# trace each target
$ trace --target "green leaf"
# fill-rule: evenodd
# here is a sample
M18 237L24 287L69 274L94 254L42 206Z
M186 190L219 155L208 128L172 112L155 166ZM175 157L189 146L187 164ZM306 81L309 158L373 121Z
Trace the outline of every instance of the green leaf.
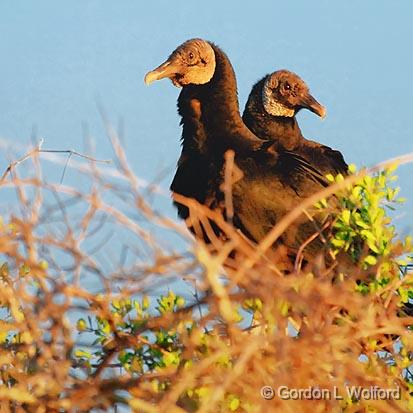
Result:
M350 219L351 213L348 209L344 209L342 212L341 217L344 222L348 225L350 224Z
M407 290L403 288L399 288L398 291L399 294L402 302L405 303L407 303L409 300L409 295Z
M357 168L355 164L352 164L348 165L348 171L352 174L356 173L357 169Z
M76 351L75 349L74 355L75 357L80 358L86 359L90 359L92 358L92 354L89 352L85 350L81 349L77 349Z
M79 319L77 322L76 326L78 331L81 332L85 331L87 329L87 325L85 320L83 319Z
M364 262L365 263L372 266L376 264L377 262L377 258L371 255L367 255L369 256L365 257Z
M228 407L230 411L235 411L239 408L240 404L240 400L237 396L231 395L230 397L229 395L229 400Z

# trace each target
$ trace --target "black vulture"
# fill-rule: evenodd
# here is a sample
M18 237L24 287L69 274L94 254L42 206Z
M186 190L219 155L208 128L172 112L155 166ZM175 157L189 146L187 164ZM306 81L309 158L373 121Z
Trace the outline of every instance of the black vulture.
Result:
M243 115L244 122L255 135L266 140L273 140L279 149L282 148L297 153L324 174L347 174L348 167L341 153L317 142L304 138L295 117L298 111L302 109L308 109L323 118L326 113L325 108L312 96L306 83L296 74L286 70L280 70L266 76L254 85L248 99Z
M183 148L177 171L171 187L172 191L193 198L213 209L222 207L223 196L222 189L225 151L234 150L235 166L240 173L232 188L233 207L234 211L233 222L245 235L255 242L259 242L284 215L298 205L304 199L327 185L322 175L301 157L287 150L277 148L272 142L264 141L253 134L245 125L240 115L235 74L231 64L224 52L213 43L200 39L191 39L179 46L163 64L146 74L145 81L148 85L157 79L170 78L174 85L182 88L178 100L178 110L181 117ZM280 242L294 251L310 236L316 232L314 224L304 217L287 230ZM185 218L188 213L184 206L178 206L180 216Z

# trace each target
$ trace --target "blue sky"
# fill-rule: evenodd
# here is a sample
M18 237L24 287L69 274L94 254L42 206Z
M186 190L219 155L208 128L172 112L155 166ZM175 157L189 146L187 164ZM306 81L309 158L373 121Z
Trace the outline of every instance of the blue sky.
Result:
M30 2L5 0L0 3L0 138L24 145L28 144L34 126L38 136L45 137L47 148L83 150L82 122L86 122L96 145L95 155L101 159L113 156L96 105L96 98L103 104L115 126L122 117L125 127L125 143L130 162L138 176L152 181L161 172L167 173L161 184L167 189L172 178L179 153L180 128L176 108L178 90L165 80L147 88L143 82L144 74L163 61L176 46L188 38L201 37L214 41L228 53L237 74L241 109L253 83L267 73L283 67L295 71L307 81L314 96L328 108L326 120L321 120L311 113L301 112L299 121L305 135L342 151L347 161L361 165L370 165L397 155L413 151L413 130L411 113L413 102L413 59L411 42L413 38L413 3L409 0L388 1L374 0L335 2L326 0L266 1L243 2L211 0L207 2L169 1L163 0L155 2L78 0L62 2L41 0ZM413 183L411 179L413 164L400 169L400 182L404 195L411 199L404 209L410 216L399 220L403 230L412 223ZM0 154L0 169L6 168L7 158L4 152ZM61 170L54 166L50 178L60 176ZM174 214L165 202L165 212Z

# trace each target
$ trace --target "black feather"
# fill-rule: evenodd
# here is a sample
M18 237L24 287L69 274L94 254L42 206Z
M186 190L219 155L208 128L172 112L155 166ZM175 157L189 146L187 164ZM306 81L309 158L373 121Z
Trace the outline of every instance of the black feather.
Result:
M322 174L314 165L299 154L279 148L272 142L263 141L253 134L245 125L240 116L237 95L235 74L227 57L219 48L212 44L216 58L216 69L213 77L208 83L201 85L190 85L183 87L178 100L178 111L182 118L183 131L182 135L183 147L176 174L171 186L172 191L193 198L213 208L222 208L223 198L221 187L223 181L224 153L231 148L235 154L235 164L243 172L243 177L233 185L234 218L233 222L249 237L256 242L260 241L279 220L305 198L323 188L326 184ZM282 239L290 247L296 248L315 231L313 224L308 222L299 222ZM179 217L185 218L188 216L187 208L177 203Z

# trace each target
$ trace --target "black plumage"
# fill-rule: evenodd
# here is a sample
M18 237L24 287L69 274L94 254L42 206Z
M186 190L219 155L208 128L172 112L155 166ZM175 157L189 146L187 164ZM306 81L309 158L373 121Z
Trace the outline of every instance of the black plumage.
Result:
M310 110L321 117L325 117L325 108L314 99L304 81L296 74L286 70L280 70L266 76L254 85L248 99L243 115L244 122L253 133L262 139L273 140L279 149L285 149L297 153L324 174L330 173L335 174L339 173L346 174L348 170L348 166L340 152L320 143L304 138L295 116L298 111L304 108Z
M233 150L235 154L235 165L242 174L233 185L232 190L234 210L234 224L250 238L258 243L284 215L300 203L302 199L313 194L325 185L324 177L304 159L289 151L276 148L272 142L266 142L254 135L245 125L240 115L237 94L236 78L231 64L224 52L214 44L198 39L194 39L186 42L175 50L164 64L147 74L145 78L146 83L166 77L171 79L174 84L183 87L178 99L178 111L182 118L183 131L182 136L183 144L182 153L176 174L171 187L173 191L196 199L214 209L222 207L223 194L222 189L224 162L224 155L227 150ZM304 217L287 230L282 240L282 244L296 250L315 230L314 224ZM184 218L188 215L184 206L178 206L180 216Z

